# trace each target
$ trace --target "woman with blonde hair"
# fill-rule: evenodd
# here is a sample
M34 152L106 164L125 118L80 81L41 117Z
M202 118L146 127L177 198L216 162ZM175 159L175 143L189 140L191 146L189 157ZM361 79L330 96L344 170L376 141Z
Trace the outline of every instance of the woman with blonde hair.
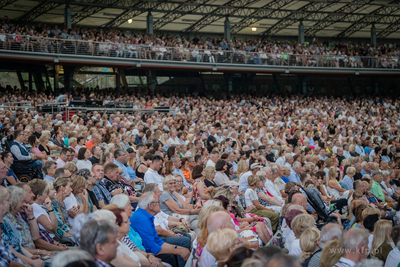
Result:
M302 250L300 246L300 238L303 233L308 229L316 227L315 226L315 220L311 215L305 214L300 214L296 216L295 216L293 220L291 221L290 226L294 234L294 239L292 238L287 238L285 245L285 246L289 251L289 255L294 255L299 256L302 252Z
M321 267L331 267L335 265L343 255L343 251L340 239L334 239L336 240L329 241L324 244L324 247L320 256L320 261Z
M391 243L391 237L390 237L392 229L392 222L388 220L384 220L380 219L382 220L377 221L374 226L374 234L371 249L371 255L381 260L385 263L388 255L393 248L392 247L390 243Z
M300 257L303 261L304 265L302 266L308 266L308 263L315 251L319 248L320 242L320 231L316 228L311 228L306 230L301 234L300 239L300 247L303 252L300 255Z
M339 172L333 167L332 166L329 170L328 175L328 179L327 183L328 187L327 188L327 193L335 197L335 199L349 199L351 195L352 197L353 190L347 190L341 187L337 179L339 175Z
M238 236L237 232L233 230L228 228L224 228L213 232L208 236L207 241L207 250L216 260L216 264L223 263L226 261L233 250L240 245Z
M197 227L199 231L197 235L197 237L193 243L193 248L197 249L194 255L194 258L200 259L203 249L207 242L208 238L207 220L211 214L212 214L218 211L224 211L224 209L220 201L215 201L212 205L205 207L202 208L199 214L197 223Z
M216 188L218 187L214 181L213 181L215 177L216 172L215 171L215 167L209 166L204 169L204 173L205 179L204 177L204 182L207 187L212 187Z
M237 177L240 178L242 174L248 171L248 166L245 160L241 160L238 162L237 173Z

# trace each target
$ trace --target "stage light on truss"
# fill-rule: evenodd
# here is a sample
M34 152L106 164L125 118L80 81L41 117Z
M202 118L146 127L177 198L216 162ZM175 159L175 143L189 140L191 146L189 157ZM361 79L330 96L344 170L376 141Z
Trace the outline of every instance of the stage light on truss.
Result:
M132 19L129 19L128 22L130 25L132 23Z
M252 29L253 32L257 31L257 29L258 28L254 27Z

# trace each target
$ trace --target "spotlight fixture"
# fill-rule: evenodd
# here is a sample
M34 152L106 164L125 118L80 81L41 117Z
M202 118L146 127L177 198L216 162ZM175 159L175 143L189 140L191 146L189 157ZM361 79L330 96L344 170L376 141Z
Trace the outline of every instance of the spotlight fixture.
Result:
M254 27L253 26L252 31L256 32L254 31L257 31L257 29L258 28Z
M132 19L129 19L128 22L130 25L132 23Z

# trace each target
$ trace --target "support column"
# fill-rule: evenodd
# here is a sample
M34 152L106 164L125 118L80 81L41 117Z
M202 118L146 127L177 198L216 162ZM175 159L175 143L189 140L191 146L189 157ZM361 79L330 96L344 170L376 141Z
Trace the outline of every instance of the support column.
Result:
M147 17L146 26L147 24L146 32L149 34L153 34L153 17L150 11L149 10Z
M304 76L303 74L302 79L302 83L300 93L305 94L309 93L308 92L307 83L307 76Z
M298 29L298 43L300 44L304 44L304 26L302 21L300 21Z
M69 2L67 2L65 6L64 15L64 26L68 28L69 29L71 29L71 9L69 5Z
M65 93L71 93L71 90L73 86L73 78L75 67L68 66L64 66L64 83Z
M59 94L59 77L60 67L62 66L58 65L55 65L54 68L54 91L56 95Z
M226 17L224 24L224 38L227 42L229 44L231 39L230 36L230 22L228 17Z
M29 85L28 89L29 87L29 92L32 92L33 88L33 85L32 72L30 69L28 73L29 77Z
M374 47L376 47L377 43L377 39L376 30L375 24L373 24L371 28L371 45Z
M125 91L129 90L128 89L128 85L124 69L122 68L118 68L118 72L120 77L120 82L122 82L122 85Z
M148 70L147 73L147 88L149 92L150 93L154 94L155 93L156 83L156 71L154 70Z

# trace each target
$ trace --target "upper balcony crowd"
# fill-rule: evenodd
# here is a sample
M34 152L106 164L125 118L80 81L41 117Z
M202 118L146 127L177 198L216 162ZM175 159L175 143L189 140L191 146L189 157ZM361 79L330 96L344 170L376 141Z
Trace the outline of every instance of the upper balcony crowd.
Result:
M379 43L376 47L368 43L342 42L338 40L320 42L316 37L302 44L277 38L272 39L256 36L249 38L240 38L234 37L230 40L225 40L221 37L201 37L187 38L183 36L162 33L153 35L121 29L91 28L81 28L75 26L71 29L60 29L57 25L50 27L45 24L39 23L35 26L19 25L5 19L1 22L0 37L0 49L47 53L55 53L115 57L201 62L291 66L346 68L398 68L400 52L399 45L391 43Z

